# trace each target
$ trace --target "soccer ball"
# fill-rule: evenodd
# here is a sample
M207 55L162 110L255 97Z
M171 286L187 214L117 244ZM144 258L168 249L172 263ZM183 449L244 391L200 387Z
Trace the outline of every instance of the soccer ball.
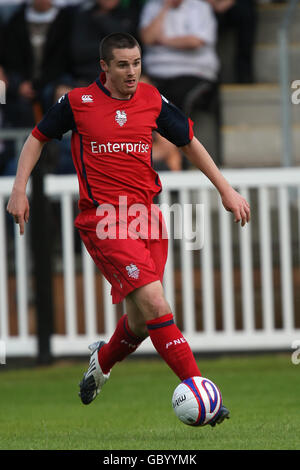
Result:
M210 380L206 378L198 376L195 376L187 379L180 383L176 388L173 394L172 401L172 405L175 413L180 420L187 425L198 426L203 426L209 423L218 413L222 405L222 399L221 394L217 386Z

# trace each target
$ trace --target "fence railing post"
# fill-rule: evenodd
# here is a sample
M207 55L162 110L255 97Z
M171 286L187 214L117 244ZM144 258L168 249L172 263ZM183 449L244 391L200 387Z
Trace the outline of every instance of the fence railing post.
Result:
M33 258L33 265L35 280L35 298L36 312L38 355L37 360L39 364L48 364L52 362L51 339L53 332L53 303L52 280L52 250L51 233L49 207L49 201L45 194L44 187L44 164L45 156L43 153L47 153L47 147L44 147L40 160L32 173L31 182L31 243Z

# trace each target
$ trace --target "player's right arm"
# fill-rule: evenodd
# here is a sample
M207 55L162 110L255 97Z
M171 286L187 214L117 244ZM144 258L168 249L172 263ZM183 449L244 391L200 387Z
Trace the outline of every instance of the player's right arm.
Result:
M33 130L25 142L20 155L15 180L9 201L7 207L7 211L13 216L15 221L20 227L20 234L24 234L24 228L25 222L28 222L29 216L29 203L26 194L26 189L27 183L32 171L39 160L44 144L54 138L61 139L63 134L68 131L76 128L72 111L67 93L54 105L49 110L41 121Z
M29 203L26 194L26 189L27 183L32 171L39 159L45 142L41 142L31 134L30 134L23 147L20 156L16 175L10 198L7 206L7 210L14 218L16 223L19 224L20 230L20 235L24 234L24 224L28 222L29 216Z

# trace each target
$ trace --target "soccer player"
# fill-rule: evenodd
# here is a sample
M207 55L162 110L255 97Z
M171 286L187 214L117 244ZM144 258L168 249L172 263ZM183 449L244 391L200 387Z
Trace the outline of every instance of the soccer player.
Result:
M132 234L128 223L133 219L129 208L136 203L150 211L153 199L161 190L161 183L158 175L151 166L152 131L155 130L182 149L185 154L211 181L220 193L224 207L233 213L236 221L243 225L250 220L250 208L246 200L229 185L205 149L193 134L192 122L186 117L151 85L139 82L141 71L141 50L137 40L128 34L114 33L103 39L100 45L100 63L103 71L95 82L85 88L76 88L65 95L51 108L33 130L26 141L21 152L16 177L7 209L20 227L20 233L24 234L24 224L29 219L29 204L26 195L26 185L32 170L39 159L43 145L52 138L60 138L67 130L72 130L72 154L79 181L79 212L75 224L86 247L97 266L112 285L112 303L118 303L125 299L126 312L118 322L114 333L108 343L100 341L90 346L91 354L89 367L80 384L80 396L83 403L88 404L94 400L109 377L113 366L134 351L148 335L157 351L181 381L201 374L188 343L174 322L171 309L164 295L162 280L167 254L167 239L162 235L164 228L162 215L158 209L147 221L150 227L153 216L159 223L159 237ZM230 412L223 406L212 424L223 421ZM108 223L108 232L119 235L105 237L103 225ZM124 200L128 209L124 217Z

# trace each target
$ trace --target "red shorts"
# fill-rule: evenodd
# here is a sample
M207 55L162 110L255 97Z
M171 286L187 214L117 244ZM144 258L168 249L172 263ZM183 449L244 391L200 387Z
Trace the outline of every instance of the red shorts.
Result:
M112 300L114 304L119 303L131 292L137 288L152 282L159 280L162 282L168 251L168 240L166 236L166 230L161 212L159 211L160 234L164 233L164 237L154 238L140 238L134 239L128 236L126 239L114 238L110 238L100 239L97 233L97 225L101 219L96 214L95 210L88 210L80 213L76 218L75 225L78 229L82 240L95 263L101 272L112 286L111 290ZM115 222L116 229L118 229L119 222Z

